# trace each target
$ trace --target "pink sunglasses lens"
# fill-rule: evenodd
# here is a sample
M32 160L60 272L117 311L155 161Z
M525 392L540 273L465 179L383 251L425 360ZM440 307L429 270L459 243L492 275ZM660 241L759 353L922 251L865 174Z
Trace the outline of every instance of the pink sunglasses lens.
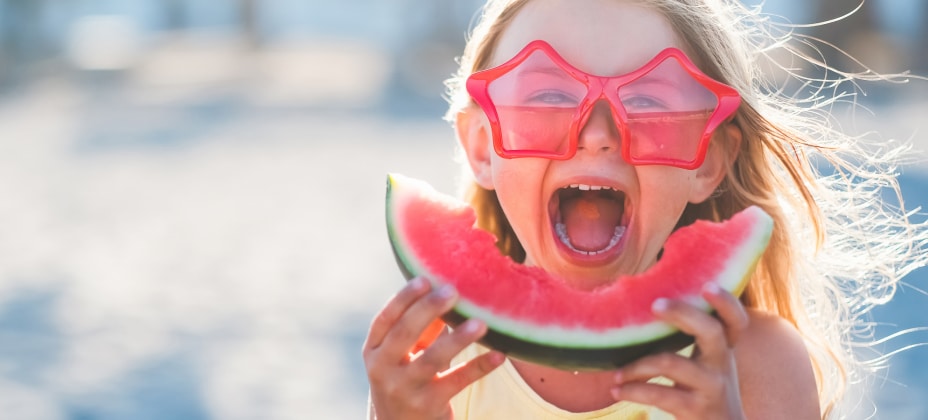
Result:
M675 58L671 57L641 77L620 87L618 94L626 113L626 118L631 138L628 139L629 154L633 162L692 162L698 158L699 147L709 119L718 104L717 96L689 74Z
M653 164L686 165L699 159L708 122L718 105L718 99L715 93L690 74L677 58L671 56L647 72L620 85L611 100L617 96L621 103L612 105L625 121L616 121L620 129L627 127L630 138L622 140L628 148L630 164ZM488 83L487 93L499 119L500 141L503 150L511 155L548 157L567 156L573 151L568 149L571 125L580 115L578 109L589 93L587 85L578 79L542 50L536 50L517 65Z
M503 149L507 151L527 152L544 155L563 155L567 153L569 129L578 105L587 93L587 87L564 71L541 51L536 51L512 70L489 83L488 93L496 109L501 130L501 141Z

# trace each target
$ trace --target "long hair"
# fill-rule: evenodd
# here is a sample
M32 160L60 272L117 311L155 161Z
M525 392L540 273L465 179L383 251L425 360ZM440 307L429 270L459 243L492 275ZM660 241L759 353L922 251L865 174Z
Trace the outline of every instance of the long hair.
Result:
M781 317L791 322L805 339L815 373L824 417L841 417L839 404L849 384L859 383L874 366L856 357L855 350L869 334L863 317L872 306L890 299L900 278L925 263L928 229L909 220L910 214L901 206L886 205L880 196L889 190L902 200L894 173L907 149L903 144L892 148L835 130L829 111L842 96L826 96L828 89L850 79L887 79L884 75L836 73L842 77L836 80L815 79L780 68L807 86L818 86L806 96L786 95L760 69L777 65L776 55L782 53L826 69L824 63L800 47L809 40L773 24L756 8L748 8L734 0L638 0L667 17L694 60L707 75L736 88L744 99L732 122L742 130L741 148L715 194L703 203L688 205L679 223L683 226L697 219L722 220L753 204L762 208L775 220L771 241L742 297L743 304ZM463 86L469 74L487 68L499 38L514 16L530 0L489 0L470 36L456 75L447 82L451 105L445 118L453 122L456 115L474 105ZM499 205L495 192L471 183L465 194L478 214L478 225L496 235L500 250L517 261L524 261L524 251Z

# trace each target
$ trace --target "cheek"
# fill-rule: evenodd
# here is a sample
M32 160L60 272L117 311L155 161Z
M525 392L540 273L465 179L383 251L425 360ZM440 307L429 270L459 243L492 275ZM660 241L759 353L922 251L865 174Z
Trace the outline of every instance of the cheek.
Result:
M638 176L641 202L642 206L657 207L653 209L660 211L663 206L668 210L683 209L688 201L692 187L695 181L695 171L664 166L655 165L638 167Z
M547 197L542 197L542 183L545 165L526 159L516 159L508 160L500 158L494 165L493 172L494 183L498 199L508 220L519 236L525 233L523 226L528 226L545 217L544 206Z
M493 178L494 183L499 194L507 194L509 193L524 194L530 191L523 190L540 191L541 181L544 174L545 164L540 159L528 158L506 159L496 156L494 151L494 156L491 161Z

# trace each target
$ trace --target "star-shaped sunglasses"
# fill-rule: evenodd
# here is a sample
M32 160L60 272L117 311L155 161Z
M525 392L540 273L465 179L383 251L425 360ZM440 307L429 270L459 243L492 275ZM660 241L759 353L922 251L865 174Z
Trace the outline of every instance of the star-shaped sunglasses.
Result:
M674 48L664 49L642 67L632 72L617 76L597 76L579 70L568 63L547 42L536 40L528 44L515 56L500 66L474 73L467 79L466 88L476 103L482 108L490 123L495 150L502 158L536 157L560 160L570 159L575 155L580 132L589 119L595 105L602 100L607 102L621 138L622 157L632 165L666 165L689 169L698 168L704 160L713 131L736 111L740 104L740 96L736 90L703 74L681 50Z

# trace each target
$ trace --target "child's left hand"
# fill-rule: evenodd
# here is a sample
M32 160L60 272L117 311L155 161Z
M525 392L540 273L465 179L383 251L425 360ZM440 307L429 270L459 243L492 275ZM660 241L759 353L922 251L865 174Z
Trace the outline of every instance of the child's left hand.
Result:
M744 308L734 296L713 285L703 290L702 297L717 311L718 319L683 301L657 300L653 309L656 316L695 337L696 349L691 359L674 353L659 353L642 358L618 370L616 374L617 385L611 391L616 400L626 400L654 406L673 415L678 419L744 419L733 347L748 324L748 317ZM651 378L662 376L674 381L674 386L647 383Z

